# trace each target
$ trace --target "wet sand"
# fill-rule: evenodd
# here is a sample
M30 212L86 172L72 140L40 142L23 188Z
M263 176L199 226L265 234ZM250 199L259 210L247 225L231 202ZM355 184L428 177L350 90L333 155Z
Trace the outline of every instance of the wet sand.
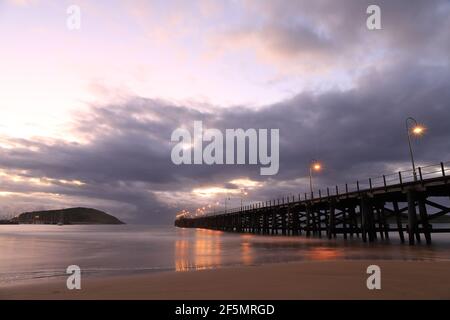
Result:
M241 267L181 272L168 272L101 278L82 278L82 290L66 290L65 279L46 281L36 284L20 285L0 288L0 299L450 299L450 261L431 262L419 261L375 261L335 261L288 263L249 267ZM366 269L371 263L381 266L381 290L368 290L366 284L367 276Z

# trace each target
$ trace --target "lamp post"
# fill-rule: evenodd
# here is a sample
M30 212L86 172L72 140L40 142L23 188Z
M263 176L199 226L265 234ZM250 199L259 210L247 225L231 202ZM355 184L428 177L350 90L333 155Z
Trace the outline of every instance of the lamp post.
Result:
M408 117L405 122L406 126L410 156L413 170L413 177L414 181L417 181L417 176L415 164L412 147L411 140L411 135L420 136L424 133L425 129L426 128L420 125L419 125L417 121L413 118L412 117ZM412 123L412 126L409 125Z
M311 198L313 195L313 187L312 176L312 172L315 171L317 172L321 170L322 168L322 167L321 163L316 160L312 160L310 163L309 170L310 186Z

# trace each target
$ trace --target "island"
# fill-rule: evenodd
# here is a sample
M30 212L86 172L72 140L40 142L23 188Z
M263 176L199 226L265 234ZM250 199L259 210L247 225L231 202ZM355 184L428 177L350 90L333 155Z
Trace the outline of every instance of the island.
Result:
M91 208L75 207L77 208L69 208L57 210L52 210L28 212L23 213L11 220L13 222L21 224L52 224L65 225L69 224L73 225L88 224L125 224L115 217L102 211Z

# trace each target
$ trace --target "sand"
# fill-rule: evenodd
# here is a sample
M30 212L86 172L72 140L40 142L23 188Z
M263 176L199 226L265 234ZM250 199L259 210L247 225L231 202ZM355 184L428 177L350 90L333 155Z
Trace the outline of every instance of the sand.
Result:
M450 261L433 262L417 261L325 261L276 264L260 266L224 268L220 269L182 272L167 272L103 278L82 278L82 290L67 290L64 279L32 284L0 288L0 299L450 299ZM381 266L381 290L368 290L366 284L367 276L366 269L371 263Z

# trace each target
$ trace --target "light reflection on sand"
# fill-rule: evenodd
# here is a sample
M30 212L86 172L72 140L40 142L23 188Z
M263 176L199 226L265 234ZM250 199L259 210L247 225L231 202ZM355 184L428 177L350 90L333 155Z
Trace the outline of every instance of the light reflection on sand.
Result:
M195 240L191 244L186 240L175 240L175 270L180 271L208 269L209 268L221 266L221 243L220 238L222 232L218 232L210 230L197 229L195 232Z
M450 254L448 236L443 242L429 247L422 245L411 247L407 245L402 245L392 236L390 241L365 244L355 237L353 240L334 239L297 237L275 237L246 234L235 234L218 231L198 229L183 229L183 233L188 240L176 240L175 245L175 269L179 271L198 270L230 265L242 265L247 266L278 262L305 261L348 260L370 259L389 260L450 260Z
M344 249L331 248L317 247L311 249L307 256L312 260L335 260L343 256L343 252L341 251Z

